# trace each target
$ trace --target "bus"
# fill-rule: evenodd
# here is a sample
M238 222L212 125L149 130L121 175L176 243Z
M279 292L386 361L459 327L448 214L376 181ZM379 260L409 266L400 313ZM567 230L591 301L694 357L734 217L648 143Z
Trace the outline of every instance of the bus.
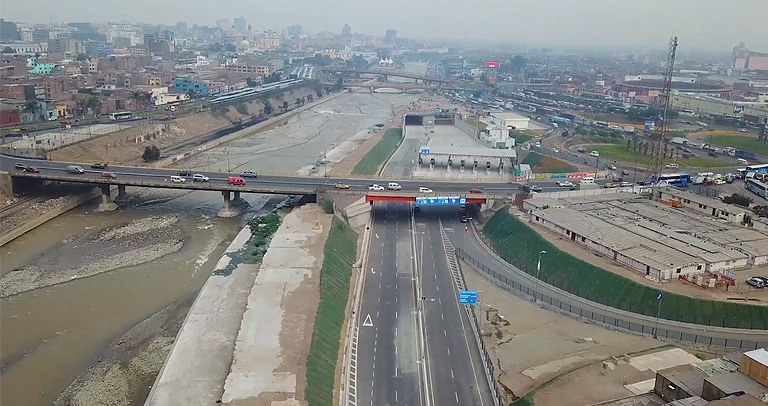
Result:
M126 120L131 119L133 118L132 113L133 112L128 111L126 112L115 112L110 114L110 119L114 121L117 120Z
M756 165L750 165L745 168L747 173L751 172L762 173L768 173L768 164L760 164Z
M748 179L746 182L746 189L754 193L763 198L768 200L768 184L762 182L756 179Z
M671 174L663 174L658 177L653 176L651 182L660 186L666 186L666 185L682 187L688 187L691 183L691 178L690 174L686 173L675 173Z

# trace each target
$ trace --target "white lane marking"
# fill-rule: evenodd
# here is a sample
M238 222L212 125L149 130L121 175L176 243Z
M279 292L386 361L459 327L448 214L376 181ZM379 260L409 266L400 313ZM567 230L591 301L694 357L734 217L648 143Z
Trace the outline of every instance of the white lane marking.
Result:
M444 320L444 315L445 314L441 313L441 320L445 321Z
M458 394L459 393L455 392L455 397L457 405L459 403Z
M451 351L450 353L450 347L446 347L449 357L450 355Z
M396 356L398 352L397 348L397 345L395 345L394 350L395 350L394 353Z
M398 316L398 312L396 310L395 314L395 318L399 317Z
M444 329L444 336L448 337L447 336L447 330Z
M395 400L397 403L398 399L398 393L396 389L395 391Z
M398 330L397 326L395 329L395 334L394 332L395 336L397 336Z
M454 378L455 378L453 369L451 368L450 372L451 370L451 377Z

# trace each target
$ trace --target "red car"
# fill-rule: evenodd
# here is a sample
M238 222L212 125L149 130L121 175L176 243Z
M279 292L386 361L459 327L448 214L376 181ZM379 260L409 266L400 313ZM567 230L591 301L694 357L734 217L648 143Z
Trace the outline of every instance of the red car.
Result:
M473 188L469 190L469 193L481 194L484 193L482 189L477 188Z
M117 175L115 173L111 172L102 172L101 176L103 177L101 178L112 179L116 179L117 177Z
M28 166L24 168L24 172L33 173L39 173L39 170L36 168L29 166Z

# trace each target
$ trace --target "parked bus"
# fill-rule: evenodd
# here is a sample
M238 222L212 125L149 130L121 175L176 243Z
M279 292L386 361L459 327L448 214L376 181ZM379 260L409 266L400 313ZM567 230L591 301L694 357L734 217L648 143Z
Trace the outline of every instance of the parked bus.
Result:
M746 188L750 191L765 199L768 199L768 184L762 182L756 179L748 179L746 182Z
M133 118L132 113L133 112L115 112L110 114L110 119L113 120L124 120L131 119Z
M661 186L670 185L668 186L688 187L691 183L691 178L690 174L684 173L675 173L673 174L663 174L658 177L654 176L652 178L652 183L657 183Z
M768 164L759 164L757 165L750 165L746 167L746 172L767 173L768 173Z

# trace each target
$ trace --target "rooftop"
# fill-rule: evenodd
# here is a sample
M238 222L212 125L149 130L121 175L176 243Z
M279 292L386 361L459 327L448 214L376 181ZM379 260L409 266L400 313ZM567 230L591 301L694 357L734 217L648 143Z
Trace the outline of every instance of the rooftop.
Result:
M484 158L505 158L516 159L516 151L513 149L498 149L474 147L455 147L433 146L421 147L429 149L429 155L450 155L456 157L475 157L483 159Z
M768 352L765 348L761 348L751 351L745 352L743 355L752 359L758 362L763 365L768 366Z

